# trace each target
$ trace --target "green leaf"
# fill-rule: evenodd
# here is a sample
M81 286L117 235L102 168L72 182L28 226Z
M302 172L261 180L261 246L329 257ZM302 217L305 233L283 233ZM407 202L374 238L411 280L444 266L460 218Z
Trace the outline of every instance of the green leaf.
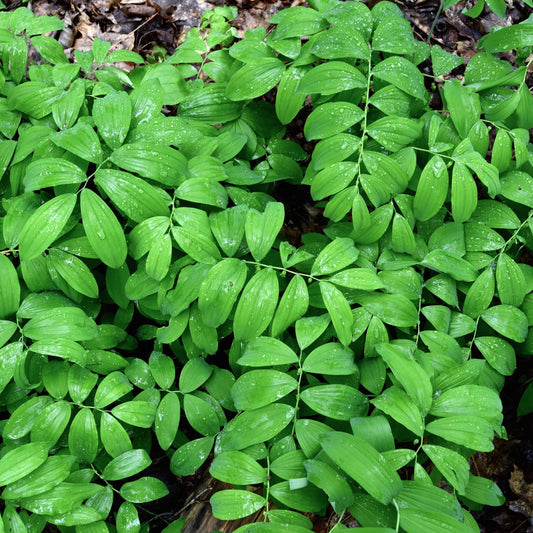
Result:
M187 476L192 474L197 471L200 466L206 461L213 446L214 438L210 436L190 441L178 448L172 455L170 465L170 469L173 474L180 476Z
M298 320L295 325L295 331L298 344L301 350L305 349L313 343L327 328L331 321L329 313L327 313L322 315L313 317L305 317Z
M308 308L309 304L309 296L306 283L301 276L295 275L291 280L285 290L277 308L272 323L272 336L277 337L302 316L304 315Z
M216 435L220 429L220 421L215 411L210 403L199 397L189 394L185 394L184 397L183 406L184 412L189 423L194 430L203 435L206 436Z
M344 131L362 120L364 116L364 112L356 105L348 102L328 102L315 108L307 118L304 128L304 133L307 140L324 139Z
M494 140L491 159L491 164L495 166L501 174L508 169L512 159L512 150L511 137L505 130L499 129Z
M463 308L463 312L476 320L490 305L494 297L495 287L495 278L493 269L490 267L483 271L469 288L464 301Z
M245 229L246 239L250 252L256 261L260 261L270 250L283 224L284 218L284 205L278 202L269 202L266 206L264 212L260 213L254 209L249 209L246 216Z
M107 406L130 392L133 388L133 386L127 378L122 372L110 372L100 383L96 391L94 401L94 406L98 408L103 408Z
M234 490L222 490L215 493L210 499L213 515L217 518L223 520L233 520L245 517L258 511L266 504L266 499L255 493L243 490Z
M281 123L285 125L291 122L296 116L300 110L305 100L306 95L297 93L296 91L303 75L308 71L309 67L305 66L292 66L283 72L276 94L276 98L275 105L276 115Z
M76 194L69 193L60 195L48 201L40 206L28 219L22 229L19 247L20 257L22 261L28 261L39 256L55 241L62 231L74 209L76 202Z
M95 322L86 315L81 309L74 307L59 307L37 313L34 317L27 322L23 329L24 335L34 340L53 340L59 337L63 337L68 340L78 341L91 339L97 336L98 332Z
M368 59L370 52L369 44L359 32L356 28L336 26L338 27L330 27L327 31L318 33L313 39L310 53L324 59L338 59L349 58Z
M368 408L368 401L365 395L358 390L346 385L335 384L313 386L304 390L299 397L313 410L323 415L336 420L348 420L353 417L366 415Z
M152 462L146 450L142 449L137 449L133 450L127 451L111 460L105 467L102 473L103 479L107 481L114 481L126 478L137 474L149 466Z
M327 504L327 499L324 493L319 489L313 485L309 485L305 478L276 483L270 487L270 495L284 505L290 508L305 512L312 512L322 514ZM292 531L296 532L300 529L292 526L284 531ZM275 528L280 528L277 524Z
M478 198L477 186L473 177L464 164L456 161L452 170L451 191L452 216L456 222L465 222L470 219L477 206Z
M446 198L448 190L448 174L445 162L440 156L433 156L423 169L417 188L413 202L413 211L416 218L423 221L428 220L434 216L442 206Z
M209 473L218 480L235 485L250 485L264 483L266 480L266 470L255 460L247 454L239 451L229 451L216 455L209 469Z
M476 280L478 273L474 266L466 260L459 257L457 255L442 249L437 249L428 253L424 258L421 264L432 269L450 275L454 280L471 282Z
M296 380L292 377L282 372L276 370L266 369L248 371L239 377L233 386L231 392L235 407L239 410L252 409L259 408L274 402L280 399L296 389L298 385Z
M349 375L358 373L358 369L354 361L354 354L352 350L337 343L325 343L312 351L305 359L302 366L302 371L310 373L332 375Z
M522 304L525 296L528 291L524 274L518 265L511 257L504 253L500 253L496 265L496 285L498 292L498 296L502 304L518 307Z
M20 284L16 270L11 261L7 256L0 252L0 278L2 282L0 285L0 319L6 318L16 313L19 307L20 299ZM12 333L7 336L6 341L10 338L13 331L10 332ZM7 331L11 329L10 327Z
M65 401L57 401L47 406L39 415L36 419L31 431L31 438L32 442L47 442L50 446L54 446L60 438L70 421L71 413L71 405Z
M515 307L508 305L498 305L489 308L481 314L481 318L498 333L508 338L517 342L524 342L528 333L528 323L526 315L521 311Z
M101 417L100 426L100 437L103 445L108 454L112 457L116 457L127 451L132 449L132 443L126 431L117 419L107 412L103 412Z
M156 408L152 403L145 401L134 401L128 401L114 407L111 411L112 415L122 421L134 426L144 428L150 428L154 422L155 416Z
M339 475L337 471L329 465L324 462L317 460L309 460L304 463L309 481L315 485L326 493L336 512L340 513L352 504L354 499L352 491L347 481Z
M75 461L74 456L65 455L49 456L44 463L27 475L12 483L7 486L2 493L2 498L9 500L33 496L49 490L56 486L67 478Z
M353 317L349 303L341 292L333 284L326 282L319 282L320 291L325 305L331 318L335 331L340 342L345 346L350 345L352 338Z
M33 81L29 81L16 86L11 90L7 101L9 109L15 109L32 117L38 119L43 118L51 112L52 106L64 93L63 89L59 87L46 87L41 82Z
M489 52L500 52L533 45L533 24L526 22L499 29L482 37L478 43L478 49L483 49Z
M113 150L119 148L123 143L129 130L131 119L132 108L131 101L127 93L123 92L116 92L108 94L102 98L98 98L94 101L93 108L93 116L98 132L108 146Z
M198 357L188 360L182 369L179 379L179 388L181 393L188 393L197 389L206 382L212 372L213 367L200 357Z
M319 200L342 191L351 184L357 173L358 167L357 163L349 161L335 163L321 170L313 177L311 185L311 194L314 200Z
M86 175L78 166L71 162L63 159L53 158L46 158L33 161L28 165L24 179L25 191L34 191L39 189L61 185L73 184L77 184L86 180Z
M452 70L464 62L463 58L446 51L436 44L431 47L431 57L433 68L433 72L435 76L440 76Z
M393 208L390 203L379 207L369 214L366 205L362 208L361 201L364 205L364 199L359 195L356 195L352 209L354 231L351 235L355 242L361 244L370 244L375 242L381 238L388 228L392 219L393 213Z
M485 336L475 337L475 345L490 365L493 368L501 374L507 376L512 375L516 368L516 358L515 351L512 345L503 339L497 337Z
M161 189L149 184L144 180L127 173L112 169L101 169L96 172L95 179L95 183L104 190L109 197L112 203L122 212L123 212L132 220L139 223L147 219L154 217L163 216L168 217L169 211L168 206L170 202L170 198L166 199Z
M71 454L77 456L80 462L91 464L96 458L98 451L98 434L95 419L92 411L84 406L76 415L72 421L70 426L68 438L68 443Z
M226 87L215 83L206 85L201 89L194 92L186 96L180 103L178 115L185 118L213 124L222 123L235 120L240 118L243 107L243 103L239 101L234 102L229 95L226 95Z
M457 452L451 449L441 446L426 444L422 448L439 471L454 489L463 494L469 478L469 473L470 467L467 460Z
M165 233L154 242L148 254L146 264L145 266L147 274L153 279L157 281L162 281L168 273L170 267L172 256L172 241L169 234Z
M153 477L142 477L134 481L125 483L124 483L120 489L120 495L127 501L133 503L141 503L150 502L165 497L169 491L162 481Z
M482 418L475 416L463 415L461 416L449 416L445 418L440 418L431 422L426 425L427 432L437 435L447 440L474 450L488 452L494 449L493 439L494 435L493 425Z
M501 180L501 192L502 196L512 201L529 207L533 207L533 202L532 198L533 192L533 178L527 173L520 171L512 171L506 173Z
M99 291L97 281L87 265L82 260L75 256L57 249L50 249L47 258L47 262L72 289L90 298L98 298Z
M401 54L414 52L415 48L413 35L411 26L405 18L393 15L382 18L376 28L373 35L372 42L372 49L395 54Z
M257 337L247 344L242 356L238 359L237 363L243 366L251 366L255 367L281 365L295 363L298 361L298 357L294 351L281 341L270 337Z
M267 441L279 434L291 421L294 415L294 408L286 404L275 403L256 409L245 411L234 418L226 425L222 431L219 442L219 447L220 451L242 450L250 446Z
M409 145L421 135L421 127L420 123L408 118L393 116L389 116L381 118L369 125L367 131L370 136L391 152L396 152L405 146Z
M443 93L452 121L459 134L463 139L467 137L469 131L472 127L480 118L481 110L479 98L478 94L469 88L461 85L459 81L454 79L448 81L444 84Z
M0 348L2 348L7 341L11 338L13 334L17 329L17 323L6 320L0 320ZM2 302L3 295L1 295L2 287L0 287L0 302ZM8 279L3 274L1 279ZM6 298L8 302L10 298ZM0 262L2 261L0 258ZM13 286L9 287L12 288ZM18 309L18 303L17 306Z
M129 502L123 502L118 509L116 517L116 523L117 533L139 533L141 528L139 517L136 506Z
M426 101L426 91L423 76L419 70L409 61L403 57L399 56L387 58L377 64L372 71L373 75L377 78L385 81L395 86L404 92L418 99Z
M179 424L181 411L179 398L177 394L173 392L169 392L164 396L157 407L154 426L156 437L160 446L164 450L168 450L172 444L176 436Z
M57 145L74 154L84 160L98 164L102 163L103 157L103 153L101 148L100 141L96 133L90 125L84 122L78 122L75 126L58 132L51 137L51 140ZM84 173L78 182L86 180ZM68 162L64 160L57 160L66 165ZM47 158L39 161L49 161ZM61 169L60 165L56 171ZM76 170L79 174L79 169Z
M354 268L341 271L328 278L328 282L344 287L354 289L369 290L367 291L383 288L384 284L377 275L375 271L368 268Z
M276 58L262 58L246 64L237 71L229 80L225 93L228 98L235 101L252 99L261 96L273 88L280 80L285 70L285 66L282 61Z
M384 413L388 415L396 421L404 426L416 435L421 437L424 433L424 422L419 409L409 396L402 390L395 386L392 386L387 389L379 396L373 399L371 403Z
M367 86L367 79L358 69L342 61L329 61L316 66L302 77L298 86L297 93L304 94L316 94L329 95L356 88L363 88Z
M401 490L402 484L398 475L378 452L369 444L361 438L341 432L332 432L322 436L322 447L331 460L367 491L373 498L384 504L388 504Z
M224 187L219 183L213 179L199 177L201 178L190 178L180 185L176 191L176 197L183 200L194 203L209 205L221 208L226 208L228 203L228 196Z
M34 471L45 462L48 456L49 445L46 443L39 442L19 445L5 453L0 460L0 485L7 485L13 483Z
M495 391L484 386L469 384L452 388L445 391L435 399L431 407L430 414L438 417L461 416L474 416L482 418L496 425L500 425L503 419L502 408L502 404L498 395Z
M327 23L322 14L315 10L301 6L294 6L287 9L284 9L275 14L269 21L273 24L277 24L274 36L278 39L287 39L293 37L299 37L302 35L313 35L327 27Z
M468 533L472 530L461 521L451 517L447 514L431 510L404 508L400 513L400 523L402 528L408 533L417 533L422 530L428 533Z
M233 327L234 331L235 339L247 341L254 338L262 334L270 323L273 317L278 300L279 288L278 278L274 270L267 268L259 271L249 280L243 291L236 308Z
M151 142L136 142L122 145L121 147L114 150L110 157L111 161L123 169L127 171L136 173L143 177L151 179L169 187L176 187L183 181L183 177L186 172L186 160L184 155L179 151L164 145L155 144Z
M172 234L175 240L182 250L196 261L200 263L210 264L214 264L221 260L220 251L214 242L208 237L191 229L184 227L172 227Z
M414 327L418 322L418 312L412 302L404 296L400 294L388 294L372 292L358 297L358 302L365 307L365 309L375 316L379 317L384 322L399 327Z
M306 471L304 467L305 455L301 450L296 449L282 454L270 463L270 469L275 475L285 480L297 480L306 477Z
M502 492L494 482L488 479L470 474L469 480L465 490L464 495L470 500L483 505L500 506L505 502L505 497Z
M107 265L112 268L119 268L125 261L127 254L127 246L125 237L121 226L111 209L107 205L98 195L89 189L84 188L80 195L80 205L81 209L83 226L86 234L92 247L100 259Z
M319 275L330 274L339 270L343 269L356 261L359 255L359 251L355 248L353 240L346 238L336 238L320 251L311 268L311 275L315 276Z

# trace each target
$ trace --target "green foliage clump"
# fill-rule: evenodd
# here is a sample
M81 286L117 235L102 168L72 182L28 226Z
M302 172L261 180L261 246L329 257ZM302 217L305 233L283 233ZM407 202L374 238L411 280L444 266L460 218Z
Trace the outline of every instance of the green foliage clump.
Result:
M110 51L110 44L95 39L92 51L76 52L76 63L69 62L58 42L42 34L62 28L57 18L36 18L25 8L0 13L0 404L1 408L0 481L5 530L39 532L50 522L64 532L149 531L142 504L164 497L169 490L150 470L154 445L168 453L172 474L187 477L209 460L211 475L235 487L215 494L211 500L214 515L228 521L263 510L263 522L239 528L240 532L309 532L312 523L301 512L323 513L329 505L342 517L348 510L367 532L462 533L479 531L468 510L504 502L496 484L470 473L468 460L475 451L492 451L494 434L505 437L499 392L516 365L516 353L531 355L533 308L533 267L520 262L522 249L532 245L533 171L528 129L533 127L533 100L526 83L527 65L513 66L492 52L532 46L532 23L502 29L483 38L480 52L467 64L463 81L441 79L462 60L416 40L397 5L381 1L371 10L363 3L314 0L309 8L291 7L272 17L273 32L257 27L238 39L228 22L236 13L227 7L209 12L172 56L147 62L133 51ZM278 184L305 185L328 221L322 233L304 233L300 247L280 236L286 209L274 196ZM427 81L417 66L430 57L445 109L430 109ZM287 137L287 128L298 116L311 152ZM42 55L43 64L26 64L29 42ZM138 64L128 73L111 65L123 61ZM174 522L166 531L179 532L182 522Z

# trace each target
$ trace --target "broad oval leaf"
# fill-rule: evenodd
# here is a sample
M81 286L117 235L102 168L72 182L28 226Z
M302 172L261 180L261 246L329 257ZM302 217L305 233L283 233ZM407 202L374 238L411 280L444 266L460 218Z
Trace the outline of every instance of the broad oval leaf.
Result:
M98 98L94 101L93 108L93 117L99 133L109 147L114 150L120 147L124 141L129 130L131 120L132 108L131 100L126 92L121 91L108 94L102 98Z
M311 275L314 276L328 274L338 271L352 264L357 260L359 253L352 240L348 238L336 238L320 251L311 268Z
M19 307L20 299L20 285L17 272L9 257L0 252L0 278L2 281L0 284L0 319L4 319L16 313ZM12 330L5 340L7 340L13 332ZM5 329L6 334L12 328Z
M307 289L307 285L302 276L296 274L290 281L281 298L272 322L272 336L277 337L298 319L304 315L308 308L309 304L309 294Z
M273 269L267 268L259 271L249 280L243 291L236 308L233 327L236 340L250 340L264 332L272 320L276 306L278 302L279 288L278 279L276 273Z
M284 218L284 209L283 204L277 202L269 202L266 206L264 212L260 214L256 209L251 209L247 212L245 226L245 231L246 239L250 252L256 261L260 261L270 250L283 224Z
M285 70L285 66L282 61L276 58L263 58L246 64L231 77L226 88L226 96L233 101L253 99L264 94L274 87L280 80Z
M449 179L446 164L440 156L433 156L423 169L417 188L413 202L413 211L416 218L422 221L428 220L434 216L442 206L447 196Z
M354 354L352 350L337 343L325 343L312 351L305 359L302 366L302 371L310 373L332 375L350 375L358 372L358 368L354 361Z
M181 416L180 402L177 394L173 392L169 392L164 396L157 407L154 426L156 437L160 446L163 450L167 450L172 444L176 436Z
M32 161L28 166L24 178L24 186L26 191L34 191L39 189L61 185L76 184L81 183L87 179L85 173L75 164L67 160L56 158L46 158Z
M243 452L233 450L216 455L210 466L209 471L212 476L221 481L235 485L249 485L262 483L266 481L266 470L254 459L249 455Z
M368 407L368 398L358 390L347 385L337 384L330 384L313 386L304 390L299 397L313 410L323 415L336 420L349 420L354 417L367 415Z
M379 453L369 444L361 438L341 432L332 432L322 436L322 447L330 459L366 490L372 496L380 502L386 505L400 492L402 485L400 478L396 472L386 461L383 456Z
M212 509L213 515L219 519L224 520L233 520L245 517L261 509L266 503L266 499L255 493L243 490L234 490L222 490L217 492L211 497L210 502Z
M152 477L143 477L131 482L124 483L120 489L120 495L127 501L133 503L143 503L153 501L162 498L167 495L169 491L164 483L159 479Z
M91 245L95 252L102 261L111 268L119 268L125 261L127 254L127 246L125 237L121 226L111 209L107 205L98 195L89 189L85 188L80 195L80 204L84 229Z
M353 317L349 303L339 289L330 283L326 282L320 282L320 291L325 305L327 309L339 340L345 346L350 345L352 338Z
M57 238L65 226L76 205L76 195L72 193L57 196L40 206L28 219L22 229L20 240L19 249L21 261L29 261L37 257L47 249Z
M24 477L34 471L45 462L48 456L48 452L49 448L48 443L39 442L20 445L12 449L5 453L0 460L0 485L7 485L16 481Z
M307 118L304 128L304 133L307 140L324 139L344 131L362 120L364 116L364 112L356 105L348 102L328 102L315 108Z
M496 305L488 309L481 314L481 318L498 333L510 339L520 343L526 339L528 332L528 323L526 315L514 306L506 305Z
M488 452L493 450L494 446L493 442L494 434L493 424L480 417L467 415L460 416L451 416L434 420L426 425L426 431L454 443L464 446L473 450Z
M137 449L133 450L127 451L111 460L105 467L102 473L103 479L107 481L114 481L126 478L137 474L149 466L152 462L146 450L142 449Z
M75 416L70 426L68 438L68 443L71 454L76 456L80 462L91 464L96 458L98 451L98 434L96 424L93 413L89 408L84 407Z
M358 69L347 63L340 61L329 61L316 66L305 74L302 78L298 87L297 92L307 94L321 94L326 95L335 94L355 88L364 88L367 84L367 79Z
M170 465L170 469L173 474L180 476L187 476L192 474L197 471L200 466L206 461L213 447L214 437L208 436L187 442L178 448L171 457Z

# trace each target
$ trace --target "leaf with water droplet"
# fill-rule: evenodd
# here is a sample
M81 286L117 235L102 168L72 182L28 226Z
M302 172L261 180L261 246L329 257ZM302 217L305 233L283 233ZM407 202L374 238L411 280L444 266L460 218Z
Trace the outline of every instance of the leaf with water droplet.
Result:
M127 246L125 237L121 226L113 212L99 196L90 189L84 188L80 195L80 203L83 226L88 239L95 252L104 263L112 268L119 268L125 261L127 254Z

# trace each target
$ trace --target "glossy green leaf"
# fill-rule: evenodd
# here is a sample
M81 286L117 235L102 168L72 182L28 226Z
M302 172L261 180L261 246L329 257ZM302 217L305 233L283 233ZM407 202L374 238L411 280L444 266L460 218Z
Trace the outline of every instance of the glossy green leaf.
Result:
M109 169L101 169L96 172L95 181L98 186L102 188L116 207L134 221L139 223L152 217L163 216L168 216L169 212L168 206L171 199L166 200L161 190L143 180L128 173L117 170Z
M470 129L480 117L481 111L479 100L479 96L469 88L460 84L459 80L451 80L444 84L443 91L447 106L449 110L452 121L459 134L462 138L466 137Z
M136 450L127 451L111 460L105 467L102 473L103 480L114 481L126 478L137 474L149 466L152 462L146 450L142 449L134 449Z
M24 334L28 337L35 340L53 340L59 337L74 341L88 340L97 336L98 332L95 322L91 319L80 309L76 307L60 307L44 311L39 313L27 322L23 329Z
M219 519L224 520L233 520L245 517L259 510L264 506L266 502L265 498L255 493L243 490L232 490L220 490L211 497L210 502L212 509L213 515Z
M526 280L522 271L518 265L510 256L505 253L500 253L496 265L496 285L499 299L502 304L518 307L521 305L527 292Z
M283 72L276 94L275 108L277 117L282 124L287 124L293 120L300 110L305 100L306 95L297 93L296 91L302 77L308 69L308 67L291 66Z
M80 203L83 225L86 234L92 247L100 259L107 265L112 268L119 268L125 261L127 254L127 246L125 237L121 226L111 209L107 205L98 195L89 189L85 188L80 195Z
M290 508L305 512L309 512L322 513L327 503L327 499L324 493L319 489L313 485L308 483L306 478L299 479L281 482L271 486L270 495L284 505ZM288 530L292 531L292 527ZM296 527L293 531L297 531Z
M471 263L453 253L441 249L437 249L430 252L423 259L422 264L432 269L449 275L455 280L473 282L477 277L477 271Z
M466 415L460 416L450 416L432 421L426 425L427 432L437 435L447 440L474 450L484 451L488 452L494 449L493 440L494 434L493 425L482 418L476 416Z
M273 317L278 301L279 285L277 276L274 270L268 268L258 271L248 282L243 291L236 308L233 327L236 340L249 340L262 334L269 325Z
M326 282L320 282L320 291L325 305L331 318L335 331L340 342L345 346L351 343L352 336L353 316L348 302L340 290L330 283Z
M48 456L48 444L40 442L20 445L12 449L5 453L0 460L0 485L7 485L15 482L26 476L35 470L44 463Z
M170 392L164 396L157 407L154 426L156 437L160 446L163 450L167 450L172 444L176 436L179 424L181 411L179 398L176 393Z
M446 198L448 190L448 175L445 163L440 156L433 156L431 160L427 163L422 172L413 202L413 210L415 215L418 220L428 220L434 216L442 206Z
M61 147L84 160L98 164L102 163L103 154L98 136L92 127L88 124L84 122L78 122L75 126L58 132L52 136L52 140L56 145ZM74 168L74 176L78 176L80 172L79 168ZM82 172L79 181L80 182L85 180L85 176ZM58 163L67 164L69 162L62 160L58 160ZM59 164L57 167L56 172L64 168ZM70 183L74 183L73 179Z
M282 61L276 58L262 58L247 64L242 67L231 77L226 88L226 96L235 101L252 99L262 95L274 87L280 80L285 70L285 66Z
M348 420L353 417L366 415L368 407L368 399L358 390L346 385L336 384L313 386L304 390L300 395L302 401L315 411L323 415L336 420Z
M57 238L65 226L76 204L76 194L69 193L60 195L41 205L28 219L22 229L20 240L19 249L21 260L28 261L37 257L45 251Z
M388 464L383 457L369 444L361 438L341 432L331 432L322 437L322 447L331 460L367 491L370 495L383 504L388 504L400 491L402 487L401 481L398 475Z
M2 253L0 256L0 279L2 279L2 283L0 285L0 319L6 318L16 313L19 307L20 299L20 285L17 273L15 268L9 257ZM6 340L11 336L10 334Z
M209 471L212 476L221 481L235 485L249 485L263 483L266 479L266 470L255 460L247 454L239 451L229 451L216 455L210 467Z
M339 286L354 289L369 290L367 291L379 289L384 287L383 283L374 271L368 268L354 268L341 271L328 278L329 282Z
M245 411L230 421L224 428L221 434L219 442L220 451L242 450L252 445L264 442L278 435L291 421L294 415L294 408L288 405L279 403L275 403L256 409Z
M112 415L122 421L134 426L144 428L150 428L154 422L155 416L156 408L152 403L145 401L137 401L128 401L114 407L111 411Z
M521 311L515 307L508 305L496 305L488 309L481 314L481 318L498 333L508 338L517 342L524 342L527 336L528 330L528 324L526 315Z
M272 335L275 337L284 331L297 320L304 315L308 308L309 302L309 296L306 283L301 276L295 275L290 281L281 298L272 322Z
M97 281L87 265L80 259L74 255L69 254L57 249L50 249L47 258L49 264L69 286L76 291L90 298L97 298L99 291Z
M366 77L356 68L342 61L329 61L316 66L305 74L300 81L296 92L306 94L313 94L318 93L324 95L336 94L342 91L358 88L366 87L367 83Z
M375 77L385 81L395 86L404 92L418 99L425 100L426 94L423 77L420 71L409 61L403 57L399 56L395 56L384 59L373 68L372 72Z
M48 442L50 446L55 445L62 435L70 421L71 415L71 405L65 401L57 401L47 406L37 417L32 427L30 437L32 442Z
M333 164L319 171L313 178L311 185L311 194L314 200L319 200L342 191L351 184L358 170L358 165L354 162L341 161Z
M127 502L123 502L118 509L116 517L116 523L117 533L139 533L141 526L137 509L134 504Z
M464 222L469 219L476 208L478 199L477 198L478 194L476 185L473 177L464 164L457 161L453 167L451 185L451 193L452 215L456 222Z
M172 227L172 235L179 246L186 254L190 256L196 261L200 263L213 264L221 260L220 253L215 243L209 238L191 229L184 227Z
M244 236L247 208L241 204L236 206L219 212L212 212L209 217L210 225L211 230L223 252L229 257L233 256L239 247Z
M494 297L495 287L495 278L493 268L487 268L482 272L470 287L467 292L463 306L463 312L475 319L479 317L490 305Z
M464 494L468 499L484 505L501 506L505 501L505 497L495 482L488 479L470 474L469 480L465 490Z
M512 345L503 339L498 337L484 336L480 336L475 339L475 345L490 365L493 368L501 374L507 376L512 375L516 368L516 358L515 351Z
M499 52L508 50L512 50L517 48L531 46L533 43L533 29L531 24L525 23L513 25L505 28L500 28L500 30L487 35L480 39L478 43L478 48L486 50L488 52Z
M470 467L467 460L456 451L440 446L426 444L422 447L424 451L449 483L460 493L464 493L469 477L469 473Z
M75 416L70 426L68 438L68 443L71 454L77 456L80 461L84 463L92 463L95 459L98 452L98 434L95 419L92 411L88 408L84 407Z
M127 135L130 126L132 109L131 100L126 92L115 92L107 95L102 98L98 98L94 101L93 108L93 116L98 132L108 146L113 150L119 148L123 143Z
M77 184L85 181L86 177L85 173L76 165L68 161L56 158L48 158L33 161L28 167L24 179L25 191L34 191L39 189L61 185L73 184Z
M318 57L325 59L335 59L352 58L364 59L368 58L370 51L368 43L356 28L336 26L338 27L331 27L325 32L319 32L312 41L310 52Z
M99 384L95 394L94 403L95 407L99 408L103 408L107 406L130 392L133 388L133 386L127 378L122 372L112 372L105 377Z
M133 503L143 503L153 501L165 497L169 491L162 481L153 477L142 477L134 481L125 483L124 483L120 489L120 495L127 501Z
M307 118L304 128L304 133L307 140L324 139L344 131L362 120L364 115L363 111L357 106L348 102L329 102L316 107Z
M276 370L266 369L248 371L238 378L232 388L231 393L235 406L238 410L255 409L272 403L285 396L297 388L297 381L292 377L282 372Z
M412 509L406 508L401 511L400 516L400 523L403 529L408 533L415 533L422 530L428 533L467 533L471 531L463 522L451 517L447 514L433 510L419 509Z
M345 268L355 262L360 252L356 249L352 240L347 238L336 238L320 251L311 268L311 275L315 276L320 275L329 274Z
M266 206L264 212L260 213L254 209L250 209L246 214L245 231L246 239L250 252L256 261L260 261L270 250L283 224L284 218L284 209L283 204L276 202L269 202Z
M116 457L133 448L131 441L125 429L116 418L107 412L103 412L101 417L100 426L100 437L103 445L108 454L112 457Z
M192 474L197 471L200 466L206 461L213 447L214 437L208 436L192 440L179 447L172 455L170 463L170 469L173 474L180 476L187 476Z
M357 373L358 369L354 361L354 354L352 350L337 343L326 343L318 347L308 354L303 363L302 370L310 373L332 375L349 375Z

